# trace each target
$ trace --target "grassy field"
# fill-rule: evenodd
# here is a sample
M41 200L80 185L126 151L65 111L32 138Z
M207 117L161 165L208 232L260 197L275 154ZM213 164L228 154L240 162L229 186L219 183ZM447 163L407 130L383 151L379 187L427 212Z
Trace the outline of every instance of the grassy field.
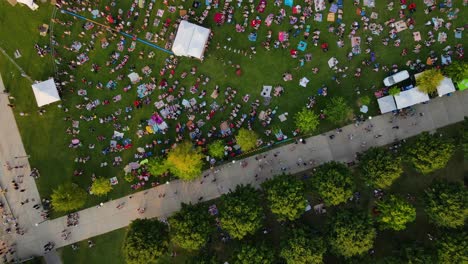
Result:
M185 123L189 117L183 113L178 121L168 121L171 130L165 135L160 134L138 138L135 133L141 123L150 116L154 110L150 105L131 112L132 118L128 120L119 119L118 123L129 128L125 135L132 140L134 148L118 153L105 156L99 152L110 142L97 142L96 135L105 135L109 140L114 130L112 124L99 124L97 120L87 122L80 120L80 137L85 147L72 151L67 147L72 137L64 132L71 125L71 121L63 121L66 116L78 121L81 115L106 116L131 105L136 98L136 85L127 94L121 90L130 83L126 76L129 72L128 66L135 66L137 72L142 76L140 69L148 64L153 70L151 76L159 80L163 78L158 73L168 55L157 51L155 59L147 59L146 55L154 49L138 43L136 50L131 53L126 50L132 40L128 39L122 56L127 54L131 56L124 70L111 74L104 64L116 47L117 40L111 41L109 49L102 49L98 42L102 37L113 38L108 31L95 39L96 45L88 54L91 60L74 72L77 82L66 86L62 96L62 104L70 109L67 114L55 105L45 107L47 113L43 116L38 114L30 84L0 53L0 68L5 84L15 98L15 111L22 136L32 166L39 169L42 176L37 182L41 196L46 197L62 182L73 181L86 189L91 183L91 174L107 177L117 176L120 182L107 197L97 198L91 195L86 206L130 193L130 184L123 179L123 166L134 159L135 149L157 139L173 139L175 135L174 128L177 122ZM289 57L289 49L273 49L266 51L260 43L265 40L268 30L272 30L274 40L279 32L293 29L286 20L280 25L273 24L269 29L263 23L258 32L258 40L250 43L247 38L252 29L248 27L245 33L235 33L234 24L214 26L212 10L203 25L213 29L214 35L203 62L180 57L175 79L184 71L189 71L192 66L198 67L197 75L179 81L187 89L185 98L198 97L187 92L199 74L212 78L205 88L208 96L204 99L209 106L214 100L209 96L216 85L220 86L222 95L215 101L222 106L224 102L224 88L231 86L239 92L234 102L244 105L240 113L248 114L251 107L240 101L243 95L250 94L249 103L258 98L263 85L283 85L286 93L280 97L273 97L269 107L261 106L258 111L277 108L277 114L269 128L281 128L289 137L294 129L293 115L307 103L307 96L316 95L317 103L313 110L319 114L330 97L342 96L358 115L360 99L365 96L372 98L368 115L377 115L378 111L371 87L381 88L382 80L388 73L383 71L375 72L370 67L362 67L361 62L371 56L363 52L366 48L365 39L370 33L359 30L358 34L362 39L361 54L348 61L345 55L351 51L350 41L347 37L352 21L361 21L351 2L345 1L343 21L346 25L345 48L338 48L335 44L338 38L333 34L328 33L329 22L316 22L311 19L305 24L311 24L311 32L316 29L321 30L320 42L328 42L330 47L327 53L309 43L307 50L299 55L299 59L306 53L312 53L312 61L299 68L299 60ZM33 47L35 42L42 46L50 44L49 36L40 38L37 27L43 23L49 23L53 7L42 4L40 10L34 13L23 7L11 7L3 0L0 4L0 46L11 55L18 48L24 56L16 61L34 80L44 80L54 75L53 58L49 55L42 58L37 55ZM415 44L410 29L399 33L402 45L398 47L381 45L381 37L386 36L389 30L385 29L381 36L373 35L374 41L370 48L375 52L378 64L390 66L396 64L403 69L406 61L420 58L424 62L430 50L440 51L447 45L453 46L457 43L453 37L453 32L448 32L448 42L443 44L436 43L431 48L423 48L419 54L410 53L405 59L399 56L404 47L411 51ZM68 69L67 62L76 58L76 54L63 49L62 45L70 46L76 40L85 43L90 40L89 31L83 39L78 36L83 29L83 21L74 19L68 15L58 13L56 17L62 21L72 21L73 25L68 28L55 23L53 32L60 46L55 47L58 56L63 58L59 70ZM121 102L98 107L95 111L78 110L73 106L84 102L82 97L76 95L76 90L87 89L89 98L104 100L120 94L124 97ZM424 14L422 0L416 2L420 8L413 16L416 21L415 31L420 31L424 39L431 28L423 25L432 16L447 17L437 10L428 15ZM339 67L349 67L346 79L339 75L341 81L339 85L331 79L335 74L327 67L327 61L332 55L340 61ZM383 3L378 2L376 8L367 10L377 12L379 16L377 22L382 23L398 16L398 7L390 12ZM227 119L234 106L227 105L226 110L215 115L201 130L205 132L212 126L219 127L220 122ZM119 74L124 74L124 79L118 82L116 90L98 90L94 88L97 82L107 83ZM270 13L276 14L280 9L269 2L263 14L250 13L249 20L258 14L263 20ZM110 162L116 156L121 156L124 161L121 166L100 168L99 164L104 161ZM463 26L466 9L461 8L458 19L454 20L452 28ZM339 126L323 119L317 133ZM253 46L258 51L251 58L232 52L239 49L247 52ZM323 85L328 86L328 97L318 97L317 90ZM87 164L79 164L72 161L76 158L89 155L91 159ZM299 79L305 76L311 80L307 88L298 87ZM98 75L89 71L93 62L103 67ZM166 9L157 1L149 20L151 25L158 8ZM290 36L291 47L295 47L302 39L302 31L297 38ZM283 82L282 73L292 72L294 80L290 82ZM242 23L242 11L237 7L233 20ZM281 124L276 116L285 112L289 113L288 120ZM119 1L119 9L128 10L131 1ZM361 79L352 77L357 66L363 68ZM264 129L256 121L252 127L262 136ZM237 77L233 65L241 65L243 74ZM166 11L163 19L170 18L174 21L177 14ZM84 175L77 177L72 176L75 169L84 169ZM150 97L153 104L162 92L157 90ZM135 24L136 28L142 25L144 9ZM157 32L162 28L149 25L148 32ZM152 152L157 153L170 145L160 145ZM94 83L90 87L81 82L82 77ZM316 66L321 70L315 76L310 70ZM85 146L92 143L96 144L95 150L89 150ZM144 51L145 59L137 58L140 51ZM19 112L28 112L30 116L20 117ZM206 115L197 115L195 120L204 119ZM101 8L109 3L105 1L100 3ZM144 39L144 30L137 35ZM456 7L461 7L461 2L455 2ZM150 82L149 78L145 77L142 82ZM200 8L195 11L199 14L204 10ZM263 136L266 141L273 138ZM69 30L72 35L63 34ZM82 14L90 18L89 13Z
M423 175L417 172L408 164L404 164L404 174L392 186L386 193L391 194L398 194L404 197L409 194L416 198L413 203L417 211L417 217L415 222L409 224L404 231L379 231L375 243L375 254L360 263L376 263L384 257L398 254L402 246L416 242L427 248L432 248L435 242L428 240L427 233L437 236L441 231L429 222L424 210L424 205L422 199L424 191L434 179L446 179L450 181L461 182L467 179L468 165L464 160L462 151L457 150L445 168L428 175ZM97 247L89 249L85 246L85 242L80 243L80 250L72 251L69 246L62 250L63 263L100 263L99 258L111 260L115 263L121 263L121 256L116 253L116 249L120 248L126 229L122 229L94 238ZM220 233L215 233L211 242L208 246L206 251L208 255L215 255L221 263L229 260L232 253L240 244L249 241L265 241L278 250L280 242L285 235L286 226L278 223L272 214L265 210L267 214L265 225L271 232L266 235L259 231L255 236L246 238L241 241L232 240L227 243L220 242ZM351 203L341 206L327 208L327 214L317 215L311 211L306 213L293 224L301 224L311 227L317 234L325 235L325 224L329 217L339 210L346 208L353 208L357 211L366 211L370 213L375 201L373 195L373 190L366 186L359 177L359 173L356 172L357 189L362 194L359 203ZM177 249L178 255L174 259L168 256L162 259L161 263L185 263L189 259L193 257L194 253L189 253ZM451 137L456 141L460 138L461 124L457 124L438 130L443 134ZM324 263L343 263L333 255L327 254ZM307 197L312 205L317 203L316 193L308 193ZM210 204L217 204L219 199L206 202ZM301 178L310 172L305 172L296 176ZM103 255L95 257L98 252ZM410 139L406 144L412 144Z

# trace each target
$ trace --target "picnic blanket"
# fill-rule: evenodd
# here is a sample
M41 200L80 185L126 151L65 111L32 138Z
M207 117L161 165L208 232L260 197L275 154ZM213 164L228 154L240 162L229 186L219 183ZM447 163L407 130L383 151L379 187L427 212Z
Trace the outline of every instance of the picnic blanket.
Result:
M318 12L322 11L326 9L325 2L325 0L314 0L315 10L317 12Z
M375 0L364 0L363 5L367 7L371 7L371 8L375 7Z
M351 39L352 49L352 53L356 55L361 53L360 42L361 44L361 38L359 37L352 37Z

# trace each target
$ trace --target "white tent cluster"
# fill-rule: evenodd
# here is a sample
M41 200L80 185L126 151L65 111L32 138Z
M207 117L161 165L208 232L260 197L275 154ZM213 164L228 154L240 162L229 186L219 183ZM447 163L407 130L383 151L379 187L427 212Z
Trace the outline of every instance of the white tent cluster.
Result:
M180 56L192 57L200 59L203 57L205 46L208 41L211 30L183 20L179 25L176 37L173 44L172 49L175 55Z
M390 95L382 97L377 99L380 110L382 114L394 111L398 109L402 109L408 107L421 103L429 101L430 99L429 95L419 90L418 87L414 87L414 88L400 92L399 94L394 96ZM444 78L438 86L437 90L439 97L456 91L455 86L450 78Z
M54 79L49 79L49 80L33 84L32 87L37 103L38 107L41 107L52 103L61 100L57 89L55 84Z

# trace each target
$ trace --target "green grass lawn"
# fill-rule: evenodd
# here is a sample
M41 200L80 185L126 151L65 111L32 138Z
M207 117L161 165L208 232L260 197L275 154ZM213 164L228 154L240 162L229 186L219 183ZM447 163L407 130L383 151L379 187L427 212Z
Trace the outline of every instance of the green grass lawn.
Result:
M123 114L118 122L130 129L124 136L131 139L134 147L129 150L104 156L99 152L108 145L114 129L111 124L99 124L97 120L89 122L80 119L80 138L84 144L83 148L76 150L67 148L72 136L65 134L65 130L72 125L70 121L63 121L66 116L78 121L81 115L88 116L94 114L100 117L109 115L132 104L136 97L136 85L126 94L122 88L130 84L126 76L129 72L128 66L134 65L139 74L142 67L149 65L153 70L151 76L161 80L158 73L168 55L157 51L155 58L149 59L145 56L154 49L139 43L132 53L126 51L131 41L127 38L124 52L120 55L130 54L130 58L126 69L111 74L104 64L116 47L117 39L111 42L107 49L101 49L99 40L103 37L112 38L111 33L105 32L95 39L96 45L89 53L90 61L72 73L66 66L68 61L76 59L77 54L56 46L55 51L64 59L58 68L67 70L74 75L77 82L67 85L62 96L62 104L70 110L67 114L54 104L46 107L47 113L42 116L38 115L35 100L28 81L0 54L0 68L5 84L15 98L17 120L27 152L30 156L31 166L39 169L42 176L37 182L41 196L46 197L61 183L72 181L86 189L91 185L91 173L108 178L117 176L120 182L107 197L97 198L91 195L86 206L130 193L130 184L123 179L123 166L132 160L136 148L157 139L174 139L176 122L167 120L171 130L165 135L160 134L138 138L135 133L142 121L148 119L155 108L148 106L131 112L131 120L123 120ZM361 54L348 61L345 55L351 51L350 40L346 37L350 30L349 25L354 21L360 21L351 2L345 1L343 21L346 25L345 48L336 47L337 36L328 32L329 22L316 22L309 19L306 24L311 24L311 34L306 52L299 54L300 59L306 53L312 53L312 61L299 68L299 61L291 58L288 49L273 49L266 51L260 43L266 39L267 30L272 30L274 40L279 31L293 29L286 19L281 25L272 24L269 29L264 24L259 29L257 42L249 42L247 38L252 29L248 27L245 33L236 33L232 24L217 27L213 21L213 10L203 24L212 28L214 35L203 62L180 57L175 79L168 79L170 84L184 71L189 71L192 66L198 67L197 75L180 80L180 85L186 88L185 98L197 97L188 91L200 73L212 79L203 89L207 90L207 106L214 101L209 96L216 85L220 86L222 92L216 101L221 106L224 102L224 88L232 86L238 93L234 102L244 105L240 113L249 114L250 106L241 101L243 95L250 94L250 102L258 98L263 85L282 85L286 92L282 97L273 97L269 107L261 106L258 111L277 108L277 114L269 128L281 128L289 137L295 128L293 115L306 104L308 96L317 95L317 90L323 85L328 86L328 97L318 97L314 111L319 114L330 97L342 96L353 109L355 114L359 113L359 99L365 96L372 98L368 115L378 115L377 105L370 87L380 88L387 73L380 71L376 73L369 67L362 67L360 62L371 57L363 52L366 48L365 39L370 33L359 30L357 35L362 38ZM42 5L38 11L32 12L25 7L11 7L3 0L0 4L0 44L10 55L18 48L24 56L16 61L34 80L44 80L54 75L52 56L39 57L33 48L34 42L42 46L50 44L49 37L40 37L37 28L43 23L49 23L53 8L49 5ZM398 34L403 44L399 47L382 46L381 37L373 35L374 41L370 48L376 53L377 63L389 66L396 64L403 69L406 61L420 58L424 62L430 50L440 51L447 45L453 46L458 42L454 39L452 31L448 31L448 42L443 44L436 43L430 48L423 48L420 54L410 53L414 46L411 29ZM84 21L74 19L69 15L58 12L56 17L62 21L72 21L73 25L68 28L55 23L53 32L59 44L70 46L75 39L84 43L90 40L89 33L83 38L79 37ZM84 101L75 92L82 88L88 89L88 98L106 100L120 93L123 97L122 101L99 107L94 111L78 110L73 106ZM429 17L424 14L422 0L418 0L419 11L412 16L416 19L415 31L420 31L424 39L430 27L423 25L432 16L447 17L436 9ZM341 78L340 86L330 78L335 74L327 67L327 61L332 55L340 61L339 67L349 67L346 78ZM366 10L378 12L379 16L377 22L381 23L398 16L398 8L388 12L384 3L378 2L376 8ZM216 114L201 130L205 132L212 126L219 127L220 122L228 118L233 106L228 104L225 111ZM322 31L320 41L330 43L330 49L326 54L310 42L314 28ZM104 85L110 80L115 79L118 74L125 74L114 91L94 89L95 84L101 81ZM162 2L156 2L150 17L148 31L157 32L162 28L151 26L158 8L164 9ZM100 168L99 164L104 161L110 162L116 156L121 156L124 161L121 166ZM462 9L460 1L455 6L460 8L459 18L453 21L452 29L462 25L466 9ZM269 2L266 11L259 15L263 20L270 13L276 14L280 9ZM323 119L317 134L339 126ZM231 51L240 49L246 51L255 46L257 53L250 58ZM77 157L89 155L91 159L87 164L79 164L72 161ZM274 138L263 136L264 129L256 121L252 127L268 141ZM306 89L298 86L299 79L305 76L311 80ZM281 75L287 71L292 72L293 82L284 82ZM243 20L241 10L237 8L233 19L241 24ZM92 62L103 66L98 74L90 72ZM352 77L357 66L363 68L362 78L357 79ZM276 116L285 112L289 113L288 120L281 124ZM125 0L117 3L124 11L128 10L131 1ZM290 36L292 47L296 47L302 36L302 31L297 38ZM167 18L176 19L176 13L166 11L161 23ZM236 75L233 65L241 65L243 73L240 77ZM71 176L75 169L84 169L84 175L77 177ZM145 11L141 10L140 18L136 22L136 28L142 25ZM153 104L162 91L156 90L150 97ZM404 47L411 51L405 59L399 56ZM178 121L183 124L189 119L184 111ZM87 88L81 81L82 77L94 84ZM97 135L103 135L108 138L103 142L96 142ZM161 145L152 152L158 153L169 145ZM316 66L321 70L315 76L310 70ZM92 143L96 144L95 150L89 150L86 146ZM144 51L145 59L137 58L140 51ZM29 112L30 116L20 117L19 112ZM205 115L197 115L195 120L204 119ZM143 31L137 34L142 39L145 35ZM72 31L70 36L63 33L68 30ZM109 1L99 3L102 8ZM149 78L145 77L142 82L150 82ZM199 14L204 10L200 8L195 11ZM384 30L382 36L387 35L388 30ZM81 15L91 17L88 12ZM90 128L96 128L95 132L90 132ZM192 4L187 1L184 6Z
M427 239L427 233L437 236L438 229L429 222L424 210L424 205L422 199L424 191L434 179L446 179L450 181L463 182L465 176L468 171L468 167L463 158L463 153L458 149L445 168L428 175L423 175L415 171L408 164L404 164L404 174L385 193L390 194L398 194L404 197L409 194L416 198L413 203L417 211L416 221L409 224L404 231L379 231L375 243L375 255L370 261L374 263L383 257L397 254L402 246L416 241L428 247L434 246L433 242ZM102 263L98 261L105 259L111 263L122 263L122 257L119 250L125 234L125 229L121 229L92 239L97 245L89 250L85 241L79 243L80 249L73 252L70 247L65 247L62 251L62 257L65 264L72 263ZM255 236L247 237L241 241L232 240L227 243L220 242L220 233L214 232L212 241L207 248L208 255L215 255L221 263L229 260L232 253L240 244L249 241L265 241L278 251L279 245L286 233L286 226L278 223L265 206L267 214L265 225L271 232L265 235L260 231ZM375 200L372 194L373 190L364 184L356 171L357 189L362 194L359 203L350 203L340 206L327 208L327 214L317 215L311 211L306 213L293 224L301 224L311 227L318 235L326 235L325 224L331 214L346 207L371 212ZM174 250L179 254L174 258L167 256L161 259L161 263L185 263L196 254L187 252L178 249ZM451 125L438 131L452 138L456 141L460 138L461 124ZM308 192L307 197L312 205L318 204L317 194ZM341 261L331 254L326 254L325 263L337 263ZM218 199L206 202L209 205L219 203ZM301 177L310 172L304 172L295 176ZM411 144L411 138L406 144Z

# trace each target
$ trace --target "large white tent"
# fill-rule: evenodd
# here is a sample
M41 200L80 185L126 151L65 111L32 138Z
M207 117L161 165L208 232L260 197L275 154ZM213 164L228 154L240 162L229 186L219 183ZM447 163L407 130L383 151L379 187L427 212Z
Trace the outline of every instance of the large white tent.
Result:
M449 93L455 92L456 89L455 88L454 84L450 78L445 77L441 82L437 88L438 95L441 97L442 96Z
M175 55L179 56L194 57L200 59L203 57L204 50L210 34L210 29L199 26L183 20L179 25L176 37L173 44L172 49Z
M35 4L33 0L17 0L17 2L23 4L27 6L32 10L36 10L40 7L36 4Z
M397 107L399 109L405 108L413 105L428 101L430 100L429 96L425 93L420 91L417 87L401 92L399 94L394 96Z
M397 108L394 97L392 95L388 95L377 99L380 110L382 114L394 111L395 110L397 110Z
M55 83L53 79L50 79L46 81L33 84L32 87L38 106L41 107L52 103L61 100L56 87Z

